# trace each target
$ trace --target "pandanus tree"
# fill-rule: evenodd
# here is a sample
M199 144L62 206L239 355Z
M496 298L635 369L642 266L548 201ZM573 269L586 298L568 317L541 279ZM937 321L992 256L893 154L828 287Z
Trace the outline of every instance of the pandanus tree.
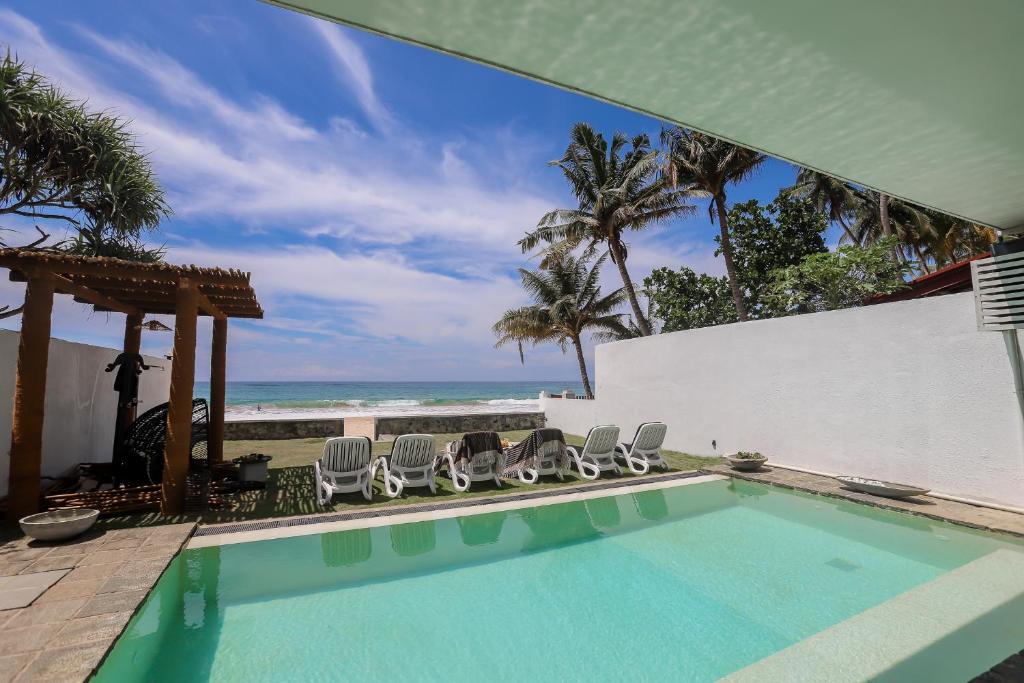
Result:
M561 159L549 162L561 170L578 202L575 209L556 209L543 216L534 230L526 234L518 243L525 254L543 243L549 244L546 255L555 257L585 244L584 254L591 257L600 247L605 247L619 273L636 325L644 336L652 334L650 324L640 304L626 265L628 246L623 235L628 231L639 231L654 223L695 211L688 201L693 194L688 187L672 188L659 174L659 160L646 135L639 135L630 140L620 133L615 133L610 143L586 123L577 123L571 130L570 143Z
M53 249L86 255L109 256L139 260L157 260L161 251L148 249L140 242L143 234L154 229L169 210L148 158L139 150L124 121L103 112L91 112L8 52L0 63L0 217L32 223L40 235L34 241L19 244L20 248ZM51 234L41 226L65 227L69 237L54 244L46 244ZM21 309L0 310L0 318L16 315ZM4 234L0 232L0 246L7 246ZM11 232L8 227L0 224L0 230Z
M662 131L662 144L665 149L667 165L665 174L673 187L683 187L710 197L708 212L713 224L717 215L720 233L720 246L737 315L740 321L748 320L748 316L733 256L727 209L727 189L732 184L740 182L750 177L767 158L760 153L699 132L680 127L673 127Z
M555 342L565 353L571 344L576 353L581 379L588 398L594 398L582 346L584 335L589 332L619 337L627 334L621 313L616 312L626 299L625 288L619 288L607 295L602 294L599 284L600 269L607 255L603 255L591 265L586 258L565 252L550 255L546 267L533 271L519 268L522 285L533 301L531 305L508 310L492 328L498 339L496 348L511 343L517 344L521 361L525 359L523 347L526 342L534 346L547 342Z

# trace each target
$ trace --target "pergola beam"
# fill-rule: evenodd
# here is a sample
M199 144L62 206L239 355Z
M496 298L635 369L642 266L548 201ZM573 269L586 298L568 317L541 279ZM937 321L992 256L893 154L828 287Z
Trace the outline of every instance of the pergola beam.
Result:
M214 304L210 300L203 292L197 289L197 299L199 308L203 311L217 319L226 319L226 315Z
M195 285L218 285L233 284L243 287L250 287L248 274L238 270L204 269L193 266L184 267L159 264L125 263L116 259L105 259L100 262L91 262L69 258L47 258L48 254L40 253L33 265L66 275L91 276L137 281L150 281L176 283L181 277L186 277ZM0 250L0 267L7 267L13 271L22 270L26 266L24 255L16 249Z
M54 275L57 292L74 295L75 300L103 307L110 310L123 313L130 316L142 315L141 311L136 307L128 305L94 290L74 282L60 275Z
M221 306L220 309L225 317L234 318L243 318L260 319L264 316L262 309L253 308L247 309L232 307ZM166 306L161 302L137 302L131 302L137 305L141 309L152 315L175 315L176 309L172 306ZM102 306L94 306L94 310L98 312L119 312ZM200 308L197 315L204 316L217 317Z
M123 302L136 301L173 301L175 296L174 287L162 289L148 289L136 288L126 289L89 285L89 288L103 295ZM253 300L251 296L247 296L239 289L234 289L223 292L215 290L209 286L200 289L212 301L219 304L235 302L251 304Z

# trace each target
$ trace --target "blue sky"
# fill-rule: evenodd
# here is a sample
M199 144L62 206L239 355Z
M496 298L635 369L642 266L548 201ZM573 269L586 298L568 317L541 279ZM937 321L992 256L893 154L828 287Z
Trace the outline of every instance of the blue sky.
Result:
M155 239L166 243L169 261L249 269L266 313L265 321L232 321L229 344L229 380L531 380L576 378L576 361L553 347L530 350L523 366L513 348L494 349L490 326L506 308L526 303L515 270L533 263L514 243L546 210L573 204L560 173L545 163L561 155L572 123L583 119L603 132L659 133L657 120L475 64L255 2L92 2L13 0L0 10L0 41L73 94L130 119L140 144L150 155L175 212ZM688 265L699 271L722 273L722 263L713 256L715 231L702 207L694 217L654 227L631 240L629 267L636 282L656 267ZM53 336L116 347L122 334L122 316L97 314L60 296L54 319ZM732 190L729 201L769 200L795 177L793 167L772 159L754 179ZM170 334L145 333L143 352L162 354L170 350ZM20 285L0 283L0 304L19 300ZM208 323L200 328L199 367L208 363ZM621 286L614 271L607 268L607 287Z

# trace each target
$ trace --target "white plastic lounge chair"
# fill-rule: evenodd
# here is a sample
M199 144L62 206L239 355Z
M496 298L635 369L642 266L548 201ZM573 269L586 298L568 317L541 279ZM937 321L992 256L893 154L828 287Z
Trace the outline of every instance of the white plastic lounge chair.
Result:
M321 458L314 462L315 483L317 500L320 505L328 504L335 493L362 492L367 501L372 500L372 482L376 471L377 463L372 460L371 453L372 444L367 437L333 437L325 442Z
M556 430L537 430L527 438L534 438L540 443L536 448L536 466L522 469L518 475L519 480L526 484L535 484L541 476L555 475L559 481L564 481L564 471L568 466L565 454L567 449L560 431L557 440L552 438L546 441L535 435L536 433L551 432Z
M669 466L660 453L667 431L667 424L659 422L641 423L631 443L621 443L616 446L615 455L617 459L624 460L630 471L636 474L646 474L655 464L667 471Z
M421 434L408 434L397 437L393 444L391 455L381 459L381 466L385 487L385 493L392 498L399 497L404 489L416 487L429 487L431 493L437 493L434 474L434 440L431 435Z
M471 487L472 482L487 481L494 481L497 487L502 487L500 475L504 464L504 454L500 447L500 441L496 433L492 433L497 449L479 450L472 453L469 459L459 457L458 451L461 441L449 442L444 457L447 462L454 489L459 492L465 492ZM482 432L476 434L482 437ZM464 439L472 435L467 434Z
M605 471L613 471L620 475L621 469L615 461L615 449L620 431L617 426L599 426L591 429L588 435L584 445L581 449L571 446L567 446L567 451L579 471L582 478L588 480L595 480Z

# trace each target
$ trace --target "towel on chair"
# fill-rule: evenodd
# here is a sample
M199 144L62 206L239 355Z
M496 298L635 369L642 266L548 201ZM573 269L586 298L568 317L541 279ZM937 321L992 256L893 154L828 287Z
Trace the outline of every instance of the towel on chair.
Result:
M502 472L502 477L512 478L517 476L526 469L537 469L543 451L553 448L558 450L558 469L567 469L569 464L564 436L561 430L552 428L536 429L523 441L505 451L505 466Z
M464 468L470 467L474 460L480 456L501 458L502 454L501 442L497 432L488 431L466 433L461 440L449 444L449 448L456 462L464 461ZM440 458L435 471L439 471L444 463Z

